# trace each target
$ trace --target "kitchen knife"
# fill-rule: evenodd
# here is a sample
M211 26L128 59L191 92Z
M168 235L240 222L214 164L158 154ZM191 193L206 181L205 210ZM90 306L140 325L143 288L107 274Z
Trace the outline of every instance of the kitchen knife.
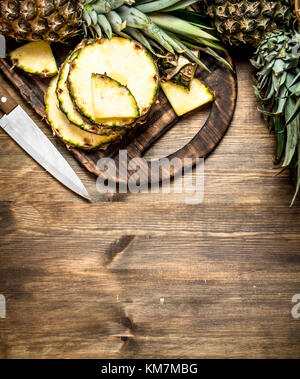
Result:
M0 119L0 125L11 138L18 144L34 159L54 177L67 187L79 195L91 201L91 199L87 191L81 181L67 162L50 141L21 107L15 101L4 88L0 88L0 110L6 114Z

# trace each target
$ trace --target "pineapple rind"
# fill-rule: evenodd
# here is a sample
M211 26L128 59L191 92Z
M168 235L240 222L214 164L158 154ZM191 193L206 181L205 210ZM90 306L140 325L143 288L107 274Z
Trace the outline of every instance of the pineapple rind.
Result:
M147 114L155 100L158 92L159 84L159 77L156 65L152 57L139 43L120 37L114 37L110 40L105 39L95 41L82 49L72 64L68 78L69 91L75 105L79 112L91 122L96 123L92 102L91 85L91 75L96 73L105 74L128 88L135 98L139 107L140 115L143 116Z
M237 46L247 44L257 47L264 38L267 33L289 25L292 19L294 4L294 0L253 0L249 1L241 0L205 0L205 12L212 20L213 24L219 33L224 42ZM193 7L202 7L201 1Z
M213 101L214 97L212 93L209 90L200 80L195 78L191 82L190 91L182 86L169 81L161 83L161 86L167 98L174 110L177 115L181 116L210 102Z
M64 113L60 110L56 94L56 90L58 77L52 79L45 96L45 102L48 121L53 131L53 133L63 140L66 144L86 150L92 150L100 148L106 148L111 143L118 140L123 136L124 132L119 130L119 133L106 136L107 135L98 135L87 132L70 123Z
M38 42L31 42L16 49L9 53L9 56L14 66L26 72L31 74L40 76L44 78L51 77L55 76L58 72L57 65L50 46L47 42L42 41Z
M43 40L50 42L61 42L73 37L81 32L82 18L82 12L83 6L82 1L76 0L26 0L22 1L14 0L0 0L0 33L18 40L37 41Z

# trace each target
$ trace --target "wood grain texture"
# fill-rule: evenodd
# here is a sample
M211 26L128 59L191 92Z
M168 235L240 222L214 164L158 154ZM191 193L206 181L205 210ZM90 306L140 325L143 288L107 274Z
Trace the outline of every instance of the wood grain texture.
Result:
M190 206L185 204L186 194L121 194L110 198L96 193L94 176L87 173L52 136L47 128L1 76L0 82L27 111L56 145L94 196L95 203L88 204L66 189L45 172L4 133L0 132L0 291L7 298L7 319L0 319L0 357L129 358L217 357L300 358L300 320L293 319L291 314L293 294L300 293L300 205L298 201L291 210L288 206L294 192L287 173L277 176L272 165L274 141L260 117L252 88L250 64L238 62L239 95L235 117L226 135L213 153L205 160L205 199L203 204ZM187 144L207 118L208 109L183 119L146 152L146 158L160 158L177 150Z
M3 113L8 114L14 109L16 108L17 104L13 97L12 98L7 90L6 92L6 89L2 87L1 89L0 87L0 109Z

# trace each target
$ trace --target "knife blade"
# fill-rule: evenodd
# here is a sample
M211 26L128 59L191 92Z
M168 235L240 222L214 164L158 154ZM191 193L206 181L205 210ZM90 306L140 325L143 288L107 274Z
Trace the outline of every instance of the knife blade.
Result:
M17 104L7 91L2 88L0 90L0 108L5 114L0 120L0 125L7 134L18 144L35 160L48 172L65 186L84 198L91 201L91 197L82 183L72 168L47 137L22 108L21 106Z

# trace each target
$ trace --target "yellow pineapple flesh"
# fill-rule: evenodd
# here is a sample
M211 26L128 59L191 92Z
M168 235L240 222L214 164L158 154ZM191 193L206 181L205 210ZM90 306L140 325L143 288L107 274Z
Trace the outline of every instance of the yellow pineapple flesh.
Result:
M200 80L195 78L191 81L190 90L182 86L169 81L161 83L161 86L166 96L173 108L175 112L179 117L187 113L208 103L213 101L214 97L212 93L209 90Z
M26 72L46 78L47 77L51 77L56 75L58 71L56 61L54 57L50 45L46 42L41 41L37 42L31 42L25 45L18 48L10 53L9 56L13 64L13 65Z

